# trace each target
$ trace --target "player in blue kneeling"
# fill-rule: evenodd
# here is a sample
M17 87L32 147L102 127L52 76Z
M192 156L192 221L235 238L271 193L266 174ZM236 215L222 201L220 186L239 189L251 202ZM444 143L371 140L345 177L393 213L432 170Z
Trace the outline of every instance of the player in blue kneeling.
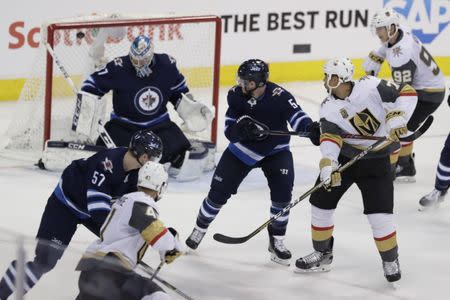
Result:
M37 235L37 243L34 260L25 263L24 291L28 292L38 281L42 275L50 271L61 257L76 231L78 224L82 224L98 236L100 228L109 212L112 199L137 190L138 169L148 161L159 161L162 153L162 141L151 131L140 130L134 134L128 148L124 147L103 150L88 158L73 161L63 172L58 184L49 198L43 214ZM0 299L6 300L16 288L16 261L12 261L0 283Z
M222 156L213 176L209 193L201 205L194 230L185 243L192 249L196 249L204 236L208 227L218 214L221 208L233 194L236 194L238 187L250 171L255 168L261 168L268 182L272 204L270 208L271 216L276 214L289 204L291 200L294 178L293 158L289 146L290 136L271 136L260 132L265 129L286 131L288 122L294 131L300 132L309 131L312 143L319 145L320 127L317 122L313 122L297 103L294 97L282 87L268 80L269 74L268 66L264 61L257 59L251 59L242 63L238 70L237 77L238 84L228 91L228 109L226 113L225 128L225 134L230 142ZM268 226L269 236L269 250L272 255L272 260L288 266L292 254L286 248L283 243L289 216L288 212Z
M103 68L92 73L83 83L78 98L83 104L80 110L83 115L86 111L86 116L96 116L90 111L101 111L101 109L90 107L96 103L101 103L100 98L112 90L113 111L110 116L110 120L105 124L105 128L117 146L127 146L133 133L142 129L150 129L161 138L164 146L161 163L170 162L172 168L169 170L169 174L179 177L197 177L201 174L184 174L197 169L192 167L192 160L189 156L192 145L179 127L170 119L167 107L168 102L172 103L179 116L183 119L188 130L195 132L202 131L208 128L213 118L213 113L207 106L195 100L188 87L185 78L178 69L174 58L167 54L161 53L154 53L154 43L148 36L140 35L133 41L128 55L116 57ZM92 128L88 126L77 126L76 130L81 134L91 136ZM102 139L97 139L97 145L104 145ZM86 119L79 116L80 121ZM87 132L83 132L86 127Z

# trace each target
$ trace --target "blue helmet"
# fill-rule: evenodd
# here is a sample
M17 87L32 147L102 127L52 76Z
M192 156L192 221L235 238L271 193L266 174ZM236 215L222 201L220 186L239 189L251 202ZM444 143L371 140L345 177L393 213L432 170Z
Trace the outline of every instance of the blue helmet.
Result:
M269 69L267 64L263 61L259 59L250 59L245 61L239 66L237 75L239 80L250 81L255 81L256 87L260 87L266 84L269 76Z
M135 39L131 45L129 55L131 62L135 68L137 73L137 76L142 78L150 75L151 73L150 65L152 61L154 54L154 45L151 39L144 35L139 35Z
M129 149L137 159L143 154L147 154L150 160L154 161L159 162L162 156L163 146L161 139L155 134L149 130L138 130L132 137L130 142Z

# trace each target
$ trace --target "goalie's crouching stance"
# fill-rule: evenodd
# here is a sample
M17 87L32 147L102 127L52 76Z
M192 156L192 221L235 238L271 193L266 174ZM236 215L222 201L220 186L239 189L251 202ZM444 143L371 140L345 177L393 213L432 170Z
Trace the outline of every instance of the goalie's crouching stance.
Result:
M148 162L139 170L138 181L138 191L124 195L115 202L109 215L102 226L100 238L91 244L75 269L81 271L79 279L79 286L80 292L76 300L124 299L133 300L143 299L148 300L169 300L169 296L155 283L149 279L138 274L133 270L145 254L146 248L150 245L159 252L162 261L169 263L173 262L181 253L181 245L176 231L172 228L166 228L158 218L157 202L166 188L168 176L162 165L155 162Z
M100 128L100 138L96 140L97 145L108 146L101 131L107 131L115 145L120 146L128 145L133 132L143 129L149 129L161 138L164 148L161 163L170 163L169 174L181 181L197 179L203 171L208 171L214 169L214 155L215 145L208 142L191 142L177 124L171 120L167 108L168 102L172 103L179 116L185 123L181 126L192 132L201 132L207 130L214 116L214 112L207 105L195 100L189 90L185 78L178 69L174 58L164 53L154 53L154 43L149 37L142 35L136 38L132 44L128 55L114 58L103 68L92 73L82 84L81 91L78 95L72 130L83 136L88 136L90 140L94 141ZM105 126L99 125L100 116L104 116L104 105L101 99L108 91L112 91L113 110L108 121Z

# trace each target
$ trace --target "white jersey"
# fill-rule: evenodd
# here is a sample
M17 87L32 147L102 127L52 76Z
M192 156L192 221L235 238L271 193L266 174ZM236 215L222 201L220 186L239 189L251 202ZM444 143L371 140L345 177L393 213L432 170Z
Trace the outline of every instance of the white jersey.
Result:
M426 49L417 37L410 32L400 27L399 29L400 39L395 45L383 46L378 50L378 54L386 58L390 66L393 80L398 84L405 83L410 84L415 90L435 91L445 89L445 79L443 74L431 55Z
M100 231L100 238L91 244L86 251L88 256L103 256L109 253L114 253L122 262L127 267L133 269L136 265L138 261L142 259L149 245L142 236L139 230L131 226L133 214L133 209L138 201L148 207L147 214L156 218L158 217L158 209L155 201L149 196L142 192L134 192L123 196L113 204L109 215L106 219Z
M355 82L351 93L347 98L342 100L330 95L325 99L320 108L321 133L321 150L324 157L329 157L337 160L342 147L342 154L349 157L353 156L362 149L376 142L372 140L356 139L341 139L340 134L346 133L371 136L379 136L383 137L388 135L385 119L389 113L400 113L407 121L411 116L417 103L417 95L415 90L408 85L404 85L401 90L387 81L371 76L366 76Z

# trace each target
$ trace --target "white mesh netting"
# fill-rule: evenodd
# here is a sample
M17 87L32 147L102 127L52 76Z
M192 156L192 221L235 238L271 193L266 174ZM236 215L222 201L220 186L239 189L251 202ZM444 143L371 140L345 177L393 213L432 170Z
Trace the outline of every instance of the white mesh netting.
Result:
M64 25L64 29L53 30L54 45L52 48L78 89L82 81L95 69L95 65L127 54L131 43L138 34L148 34L155 42L155 53L167 53L176 58L178 67L186 78L190 89L195 98L214 107L213 92L214 69L216 42L216 24L212 16L208 22L203 18L193 22L194 18L163 17L166 21L160 24L160 17L121 17L114 15L110 16L93 16L61 21L51 24ZM44 141L44 120L46 84L47 56L46 46L41 43L29 76L26 81L17 104L16 117L11 123L7 131L8 140L4 149L11 150L27 150L33 152L41 152ZM53 73L48 79L52 80L50 126L50 140L84 141L78 136L70 130L76 97L53 60ZM212 133L210 129L192 137L210 140ZM109 120L109 114L112 110L110 97L108 93L105 120ZM171 119L181 125L181 120L168 104ZM45 41L47 28L54 25L43 25L41 30L43 39ZM119 22L121 26L111 26Z

